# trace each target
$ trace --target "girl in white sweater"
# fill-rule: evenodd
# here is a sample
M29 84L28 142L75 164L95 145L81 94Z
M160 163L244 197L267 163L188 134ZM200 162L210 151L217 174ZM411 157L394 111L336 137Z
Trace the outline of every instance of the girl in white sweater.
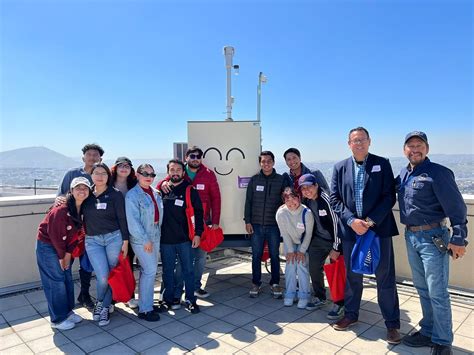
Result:
M280 207L276 214L276 218L280 232L283 238L286 261L285 275L286 285L286 291L284 301L284 306L292 306L298 292L298 302L297 307L301 309L305 309L309 301L311 295L310 286L310 279L308 267L308 257L307 250L311 240L314 223L314 219L310 210L305 206L301 204L300 197L296 191L292 188L288 187L283 191L282 196L285 204ZM297 281L298 280L298 291L296 293Z

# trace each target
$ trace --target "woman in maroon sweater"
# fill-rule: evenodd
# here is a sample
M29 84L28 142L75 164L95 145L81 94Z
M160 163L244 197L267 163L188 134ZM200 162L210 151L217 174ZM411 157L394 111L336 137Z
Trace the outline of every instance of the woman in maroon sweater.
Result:
M71 254L77 244L79 236L84 236L82 225L82 203L90 196L91 188L90 182L85 177L77 177L71 181L70 191L67 195L65 204L52 208L40 224L38 230L36 254L41 280L47 301L52 327L62 330L74 329L75 324L81 322L82 318L73 312L74 304L74 288L70 266L71 262Z

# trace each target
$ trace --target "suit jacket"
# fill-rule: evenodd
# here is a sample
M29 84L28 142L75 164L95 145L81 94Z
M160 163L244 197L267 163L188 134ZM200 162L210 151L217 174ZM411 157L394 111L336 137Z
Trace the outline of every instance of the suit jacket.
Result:
M383 238L398 235L398 231L392 210L396 200L394 175L389 161L385 158L368 153L365 169L365 182L363 194L363 209L361 219L368 217L376 223L372 228L376 234ZM351 157L335 164L331 184L331 193L330 198L331 204L334 210L339 217L339 225L342 230L342 240L355 240L356 234L346 222L352 217L358 218L356 210L354 190L353 163L352 157Z

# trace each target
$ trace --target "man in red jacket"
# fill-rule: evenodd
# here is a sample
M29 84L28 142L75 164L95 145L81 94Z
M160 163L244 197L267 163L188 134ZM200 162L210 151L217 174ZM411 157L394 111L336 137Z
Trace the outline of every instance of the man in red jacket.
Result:
M185 179L192 183L192 184L198 192L204 209L204 221L214 229L219 227L221 207L221 197L218 183L214 172L202 164L203 151L198 146L193 146L186 151ZM194 255L194 266L195 296L203 298L209 297L209 293L202 288L201 278L203 274L206 261L207 253L200 248L193 249ZM183 288L183 280L179 263L176 268L175 281L176 288L175 291L175 298L180 298ZM168 188L168 178L159 182L157 188L166 192Z

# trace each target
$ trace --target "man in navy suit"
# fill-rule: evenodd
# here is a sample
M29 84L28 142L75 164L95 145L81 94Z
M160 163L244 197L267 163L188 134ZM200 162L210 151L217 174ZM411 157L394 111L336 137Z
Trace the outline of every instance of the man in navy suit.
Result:
M351 272L351 253L356 241L356 236L364 234L368 229L372 229L380 238L380 262L375 273L377 283L378 303L387 328L387 342L391 344L398 344L402 340L399 333L400 323L399 301L396 287L394 257L392 237L399 234L392 210L396 200L395 192L394 177L390 163L387 159L368 153L371 141L368 131L361 126L350 130L348 144L353 156L336 164L334 168L331 187L331 205L339 217L339 225L342 232L342 243L347 272L347 278L345 292L345 317L333 325L334 330L344 330L357 322L363 288L363 275Z

